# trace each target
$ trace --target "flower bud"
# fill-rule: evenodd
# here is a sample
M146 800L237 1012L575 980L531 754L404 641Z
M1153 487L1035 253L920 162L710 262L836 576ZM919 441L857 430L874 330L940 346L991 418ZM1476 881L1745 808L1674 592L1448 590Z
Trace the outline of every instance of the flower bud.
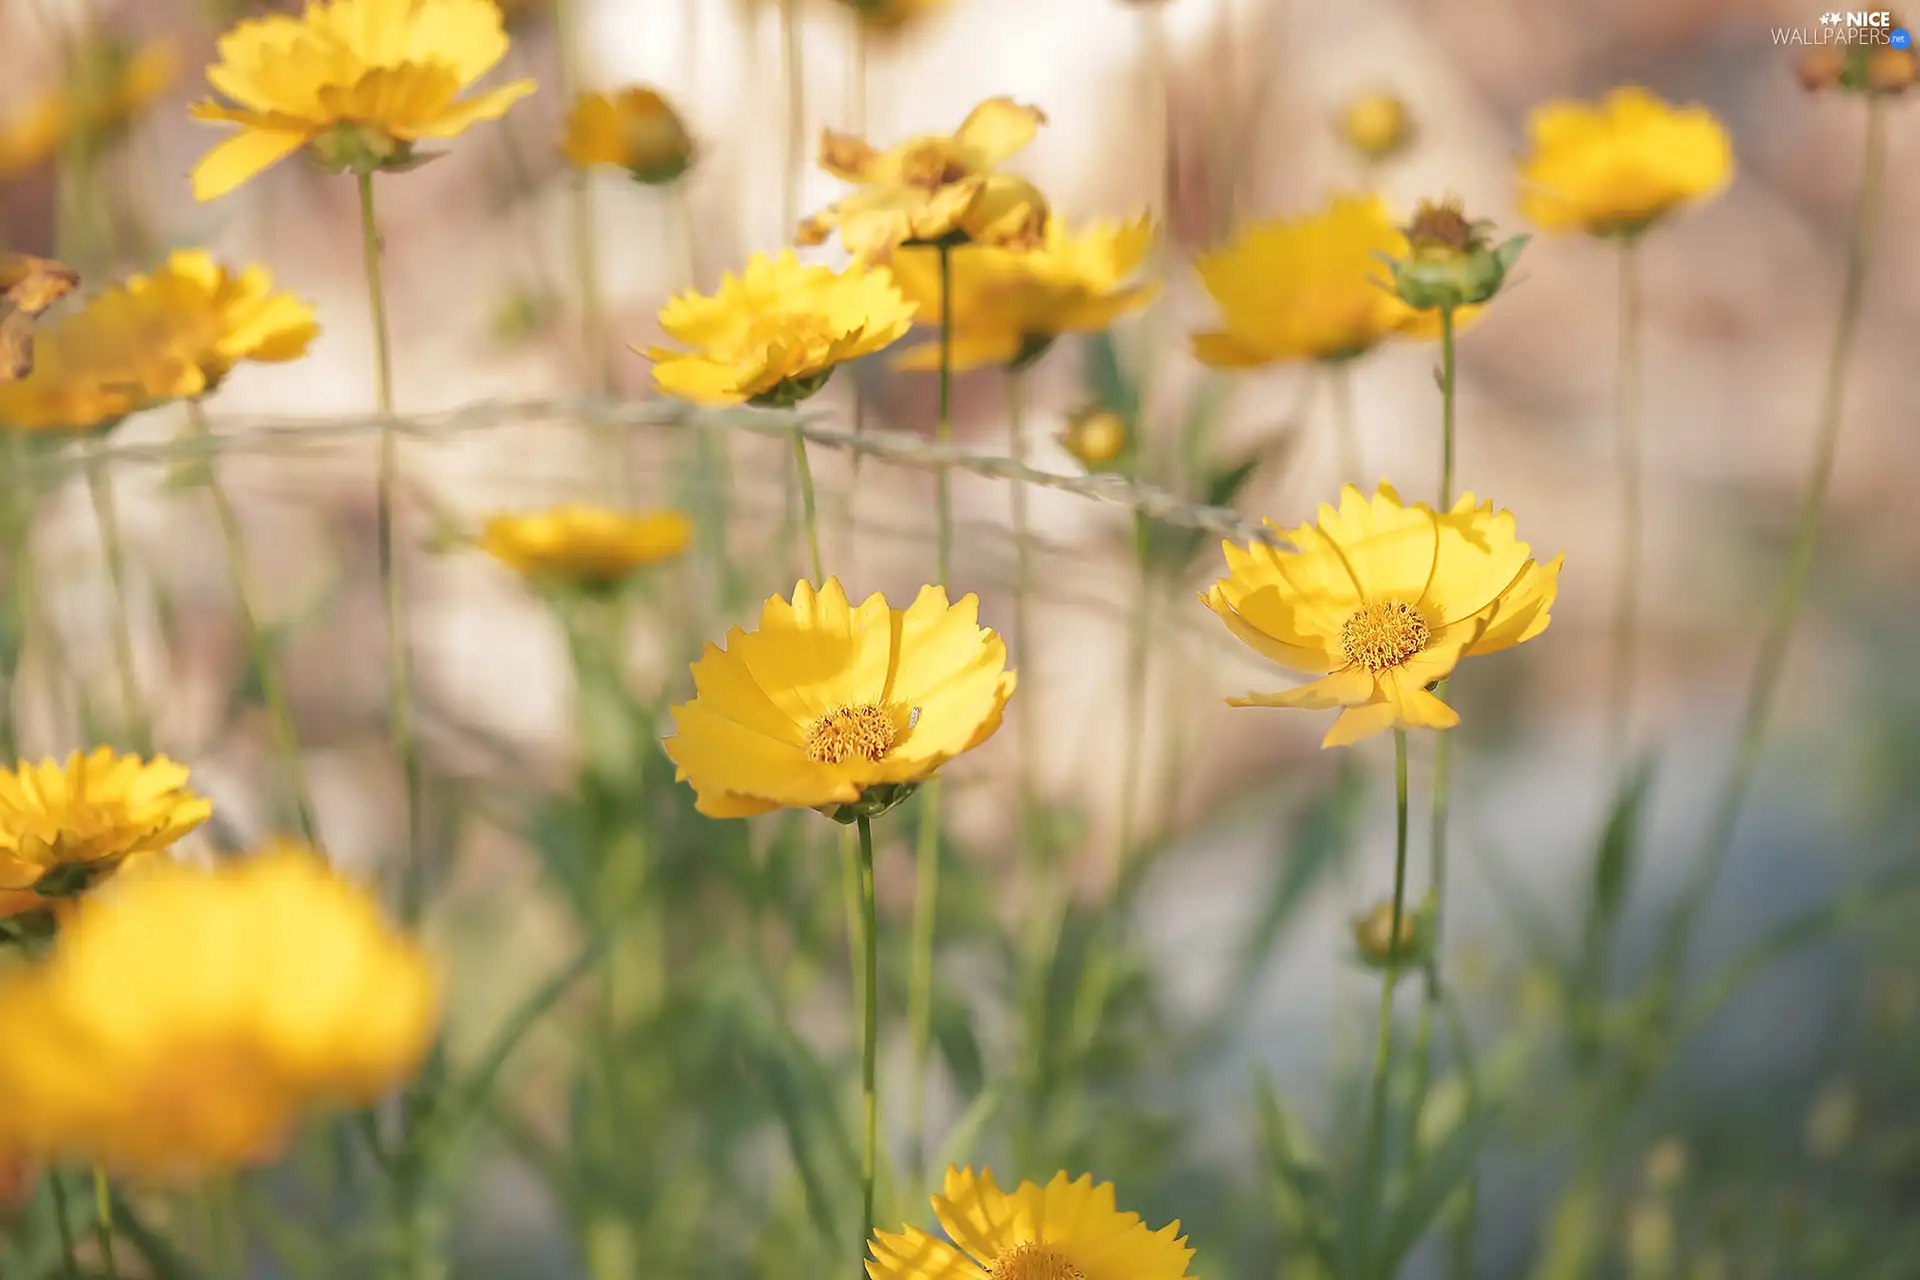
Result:
M1438 203L1422 202L1412 223L1403 230L1410 245L1406 257L1389 260L1395 295L1414 309L1451 311L1487 302L1497 294L1529 236L1516 236L1495 247L1490 240L1492 222L1467 220L1457 200Z
M1342 112L1339 121L1339 133L1349 146L1368 161L1381 161L1412 144L1415 133L1410 113L1405 101L1392 93L1369 93L1352 100Z
M1422 962L1430 939L1431 907L1426 903L1417 908L1404 903L1399 923L1398 954L1394 955L1393 906L1392 901L1383 901L1352 922L1352 933L1358 958L1366 967L1384 970L1396 964L1401 970Z
M636 181L648 185L666 185L683 176L694 160L694 145L680 116L660 93L646 86L631 86L612 95L584 94L572 106L560 147L564 154L577 166L605 165L626 170Z
M1109 410L1094 408L1084 408L1069 415L1067 429L1057 437L1061 445L1090 472L1117 470L1130 450L1128 425L1120 415Z
M1044 243L1049 207L1044 194L1029 181L1011 174L992 173L959 220L959 229L971 243L1020 251L1036 249Z
M853 11L858 20L869 29L890 33L897 32L925 17L947 0L841 0L842 4Z
M1920 68L1920 57L1912 48L1902 49L1881 47L1870 50L1865 57L1863 75L1864 81L1869 91L1877 94L1890 95L1902 93L1913 85Z
M1796 62L1795 73L1803 89L1810 93L1828 90L1839 85L1846 69L1847 57L1841 48L1831 45L1810 46Z

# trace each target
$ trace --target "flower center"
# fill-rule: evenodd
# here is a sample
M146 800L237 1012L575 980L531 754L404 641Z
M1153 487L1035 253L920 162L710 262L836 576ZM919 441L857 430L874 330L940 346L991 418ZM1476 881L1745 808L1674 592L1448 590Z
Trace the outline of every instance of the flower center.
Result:
M866 703L858 706L835 708L818 719L808 730L804 742L804 750L809 759L820 763L837 765L857 757L873 763L883 759L894 745L896 734L892 717L887 708L875 703Z
M1429 627L1414 605L1399 601L1365 601L1345 622L1341 630L1342 646L1350 660L1376 674L1400 666L1424 649L1430 637Z
M963 154L958 153L955 143L946 139L923 139L911 145L901 159L901 178L905 185L934 190L969 176L970 169Z
M1065 1256L1048 1245L1035 1243L1022 1243L996 1260L989 1273L990 1280L1085 1280L1085 1274Z

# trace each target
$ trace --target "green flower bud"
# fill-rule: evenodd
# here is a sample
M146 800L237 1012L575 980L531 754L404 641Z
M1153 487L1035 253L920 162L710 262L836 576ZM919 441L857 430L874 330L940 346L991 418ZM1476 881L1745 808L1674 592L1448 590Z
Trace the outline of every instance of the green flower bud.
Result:
M1423 201L1405 232L1410 250L1404 258L1389 259L1394 293L1406 304L1418 310L1450 311L1490 301L1499 291L1529 236L1516 236L1495 247L1491 241L1492 222L1467 220L1457 200L1436 204Z

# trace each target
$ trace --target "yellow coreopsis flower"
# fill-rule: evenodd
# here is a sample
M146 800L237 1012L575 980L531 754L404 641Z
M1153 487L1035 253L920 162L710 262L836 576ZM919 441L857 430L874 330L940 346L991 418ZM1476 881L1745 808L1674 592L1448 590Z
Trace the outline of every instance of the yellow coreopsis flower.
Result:
M164 851L208 819L212 804L188 788L189 769L165 757L122 756L104 745L86 755L74 751L63 764L50 760L0 770L0 891L46 890L69 895L136 855ZM39 905L23 896L7 897L7 915Z
M945 763L994 734L1016 682L1000 635L977 624L978 599L970 594L952 605L940 586L924 586L909 609L895 609L877 592L854 607L836 578L816 592L806 581L796 585L791 603L777 595L765 602L758 631L731 630L724 648L710 644L692 670L697 696L672 710L677 732L664 743L681 779L694 786L698 811L714 817L746 817L786 806L836 811L845 806L895 802Z
M693 144L680 117L659 91L643 86L631 86L612 94L589 93L580 95L571 108L560 144L561 151L577 167L604 165L628 171L637 181L651 185L670 183L685 173L693 158Z
M845 247L858 258L872 258L907 243L969 243L1026 249L1042 242L1048 209L1043 195L1028 182L997 168L1031 142L1046 117L1038 109L998 96L978 104L953 135L923 135L882 153L862 139L828 130L823 133L819 163L828 172L859 187L857 191L803 222L797 234L801 245L821 244L837 226Z
M1345 746L1387 729L1451 728L1459 716L1427 688L1450 673L1463 655L1495 652L1532 638L1547 629L1562 557L1541 565L1515 536L1514 517L1466 494L1444 515L1421 503L1406 507L1384 481L1370 499L1351 484L1342 489L1340 507L1320 506L1317 522L1281 532L1292 548L1222 544L1230 573L1201 597L1243 643L1288 669L1321 677L1294 689L1227 700L1234 706L1343 708L1322 745Z
M161 401L207 394L241 361L282 362L302 357L318 329L311 306L274 288L270 273L260 265L230 272L202 250L176 251L158 271L135 275L88 300L85 306L48 327L39 341L35 370L25 379L0 387L0 424L27 429L96 427Z
M1012 364L1035 355L1060 333L1097 331L1148 302L1157 291L1157 285L1124 283L1137 271L1152 244L1154 225L1145 217L1124 225L1097 223L1075 235L1059 217L1049 218L1043 244L1029 253L972 244L951 251L950 269L953 283L951 351L953 369ZM888 260L903 295L918 307L918 324L939 326L942 311L938 250L923 247L898 249ZM902 354L897 363L905 369L937 369L939 346L925 345Z
M681 555L691 539L692 525L685 515L673 510L632 513L569 503L539 512L497 515L487 520L479 544L482 549L526 577L604 586L620 581L639 568Z
M1387 274L1382 259L1406 255L1409 242L1378 196L1335 196L1321 212L1295 219L1271 221L1244 227L1227 247L1200 255L1196 265L1204 285L1220 309L1222 328L1193 335L1196 358L1215 367L1247 367L1301 360L1342 360L1362 354L1392 336L1437 337L1435 322L1401 301L1382 283ZM1456 325L1472 317L1469 309L1456 313Z
M360 172L409 164L417 141L453 137L478 121L496 119L535 86L524 78L462 100L458 95L489 72L505 55L510 44L495 0L310 0L300 18L277 14L241 22L218 42L220 62L207 70L210 85L237 106L209 100L192 107L195 118L236 122L243 130L205 155L192 173L195 197L205 202L225 194L305 146L329 167Z
M875 1232L866 1268L871 1280L1165 1280L1187 1280L1192 1253L1177 1221L1155 1231L1136 1213L1118 1211L1112 1183L1095 1184L1090 1174L1073 1179L1060 1172L1044 1187L1025 1181L1010 1194L999 1189L989 1171L949 1168L942 1191L930 1198L946 1240L912 1226L899 1233Z
M171 42L150 41L135 45L111 37L87 41L77 51L71 75L60 86L41 95L20 112L0 121L0 177L13 175L51 158L70 137L91 150L111 141L170 87L178 72L178 54Z
M368 1104L416 1071L434 1035L439 986L432 966L416 945L391 931L370 894L340 879L304 849L280 848L211 869L164 862L122 877L70 915L48 959L8 973L0 987L0 1147L36 1156L100 1162L112 1170L152 1178L183 1176L271 1159L304 1112L322 1106Z
M1671 107L1643 88L1625 87L1614 90L1602 103L1555 102L1536 109L1528 121L1531 149L1519 166L1519 202L1523 214L1542 229L1604 235L1634 234L1678 206L1714 196L1730 182L1734 169L1730 139L1721 123L1703 106Z
M692 350L653 347L641 352L654 363L655 382L668 393L701 404L790 405L820 390L838 364L880 351L909 332L914 313L885 267L866 268L856 263L839 274L824 266L802 265L790 250L774 258L756 253L739 276L728 274L714 295L689 292L671 300L658 317L664 332Z

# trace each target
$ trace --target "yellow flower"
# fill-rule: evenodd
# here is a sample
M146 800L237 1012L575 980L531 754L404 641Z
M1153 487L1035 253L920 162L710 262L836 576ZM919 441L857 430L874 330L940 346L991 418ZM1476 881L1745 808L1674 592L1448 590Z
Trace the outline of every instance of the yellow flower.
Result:
M60 86L41 95L23 111L0 122L0 177L15 175L52 157L69 138L76 138L83 147L94 150L118 138L125 128L168 89L178 73L178 51L167 41L149 41L136 46L115 38L100 38L79 48L73 72Z
M871 1280L1184 1280L1193 1254L1175 1221L1155 1232L1136 1213L1118 1211L1112 1183L1095 1184L1089 1174L1072 1181L1061 1171L1044 1187L1024 1181L1010 1194L999 1190L990 1172L949 1168L942 1192L931 1199L946 1240L911 1226L901 1233L875 1232L866 1269Z
M1323 747L1345 746L1387 729L1451 728L1459 716L1427 688L1449 674L1463 655L1491 653L1532 638L1547 629L1562 557L1541 566L1515 536L1514 518L1467 493L1443 516L1422 503L1407 507L1384 481L1370 500L1351 484L1343 488L1339 510L1322 504L1316 523L1283 532L1291 547L1223 545L1230 573L1201 598L1242 642L1285 668L1322 677L1292 690L1228 700L1234 706L1345 708L1324 739Z
M857 257L870 259L907 243L964 242L1020 249L1034 248L1042 241L1047 217L1046 200L1028 181L998 171L998 166L1027 146L1047 117L1037 109L1000 96L978 104L953 135L922 135L882 153L861 139L829 130L823 133L819 163L828 173L859 186L856 192L803 222L797 234L800 245L820 245L837 226L846 249Z
M694 350L647 348L643 354L654 363L655 382L668 393L700 404L790 405L820 389L838 364L879 351L908 333L914 314L885 267L867 269L856 263L840 274L819 265L802 266L790 249L772 259L756 253L739 276L727 274L714 296L690 292L671 300L658 317L665 333Z
M662 95L647 86L631 86L611 95L592 93L580 95L571 108L559 148L575 166L605 165L628 171L639 182L655 185L671 182L685 173L693 158L692 143L682 120Z
M1644 89L1626 86L1615 90L1599 105L1558 101L1534 110L1528 123L1532 150L1519 168L1519 200L1522 213L1543 230L1584 232L1596 235L1633 234L1679 205L1714 196L1728 184L1735 169L1728 134L1705 107L1672 108Z
M1152 221L1143 218L1122 226L1097 223L1075 236L1060 218L1049 218L1042 247L1027 253L975 244L950 251L953 286L951 354L955 370L1014 363L1035 354L1059 333L1098 331L1151 300L1158 286L1123 283L1139 268L1155 236ZM903 295L917 306L919 324L939 326L941 315L939 255L935 248L901 248L888 259ZM927 344L904 353L897 362L901 368L937 369L939 345Z
M480 540L480 548L525 576L603 585L619 581L638 568L678 556L687 547L692 533L690 521L679 511L665 510L636 514L571 503L534 513L496 515L487 521Z
M34 324L41 313L79 285L79 273L55 261L23 254L0 251L0 383L14 382L27 376L34 366Z
M33 765L22 760L15 770L0 769L0 891L57 890L70 894L135 855L166 850L210 817L212 804L186 787L190 771L162 755L147 762L136 756L121 756L104 745L85 755L74 751L63 765L50 759ZM8 905L26 911L39 904L9 897Z
M1376 92L1362 95L1347 104L1339 118L1340 134L1349 146L1368 160L1380 161L1404 149L1413 142L1414 132L1411 115L1404 100L1392 93Z
M725 648L709 644L692 670L697 696L673 710L677 733L664 744L678 767L676 778L694 786L698 811L714 817L745 817L786 806L830 809L874 798L867 793L920 784L950 759L982 743L996 731L1015 684L1001 636L977 625L978 600L970 594L951 606L942 587L925 585L908 609L892 609L879 593L852 607L838 581L830 577L818 593L806 582L797 583L791 603L777 596L765 602L758 631L732 629Z
M0 980L0 1147L42 1157L98 1161L117 1171L153 1178L185 1176L271 1158L304 1111L327 1105L370 1103L416 1070L433 1038L438 1002L437 979L425 955L387 926L371 897L303 850L281 847L209 870L168 862L127 875L83 904L63 927L50 957Z
M1196 265L1204 285L1220 309L1223 328L1193 335L1196 358L1215 367L1245 367L1300 360L1340 360L1362 354L1391 336L1436 337L1436 322L1406 305L1382 284L1387 270L1380 257L1397 258L1408 253L1408 238L1393 223L1383 200L1376 196L1335 196L1321 212L1292 220L1272 221L1244 227L1228 247L1200 255ZM1456 312L1456 325L1467 322L1470 312Z
M535 86L524 78L463 100L455 96L489 72L505 56L509 44L495 0L310 0L300 18L277 14L241 22L218 42L220 62L207 70L209 84L237 106L207 100L191 108L195 118L236 122L243 129L205 155L193 172L195 198L205 201L224 195L284 158L311 144L320 161L334 168L364 171L408 164L417 140L452 138L477 121L495 119Z
M176 251L158 271L136 275L88 300L85 306L44 331L35 368L28 378L0 387L0 423L26 429L97 427L160 401L206 395L241 361L281 362L302 357L318 328L311 308L289 294L273 291L271 273L257 265L232 273L202 250Z

